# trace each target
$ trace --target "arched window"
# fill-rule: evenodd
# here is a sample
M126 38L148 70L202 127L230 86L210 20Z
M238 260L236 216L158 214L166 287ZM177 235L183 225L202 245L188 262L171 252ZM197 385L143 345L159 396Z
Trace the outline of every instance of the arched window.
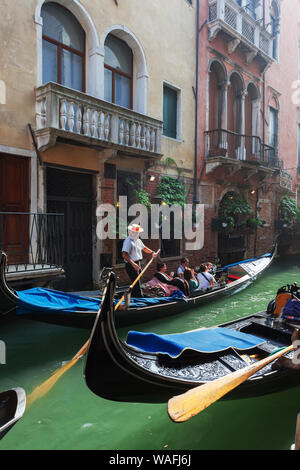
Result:
M270 147L269 154L269 160L272 165L275 165L278 159L278 148L279 140L278 142L279 132L279 107L277 99L273 95L269 102L269 116L268 143Z
M43 5L41 12L43 20L43 52L43 84L51 81L56 82L73 89L81 91L85 91L85 34L83 29L73 14L61 6L52 1Z
M247 93L245 99L245 146L246 150L247 160L252 160L254 155L259 156L260 146L260 142L259 138L260 134L260 123L259 119L260 111L260 98L259 91L257 87L254 83L250 82L247 87Z
M273 97L270 102L269 107L269 142L268 142L270 146L275 148L275 150L278 146L278 105L276 99Z
M247 0L246 2L245 9L247 13L255 19L256 19L256 12L257 0Z
M230 77L230 84L228 90L228 118L227 127L229 132L228 137L228 155L232 158L243 158L238 154L241 152L242 144L241 134L244 134L244 130L242 127L244 117L244 113L242 99L244 87L243 81L241 77L238 72L233 72Z
M273 1L271 5L270 14L270 22L271 34L273 38L273 44L272 55L274 59L278 60L279 56L279 43L280 21L280 15L279 8L277 2Z
M104 99L111 102L127 108L132 108L133 60L133 56L132 51L126 43L120 39L110 34L109 34L105 41L105 61L104 68L105 66L104 91Z

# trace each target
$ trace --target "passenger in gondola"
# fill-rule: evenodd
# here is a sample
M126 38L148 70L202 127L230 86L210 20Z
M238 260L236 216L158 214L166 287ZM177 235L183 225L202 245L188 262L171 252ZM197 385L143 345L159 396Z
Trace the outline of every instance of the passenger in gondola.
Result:
M179 277L184 278L184 270L188 267L189 261L189 259L185 257L184 256L181 260L181 263L178 269L177 270L177 276L181 276Z
M203 264L206 264L208 268L208 272L214 276L215 274L216 266L211 262L207 262Z
M205 291L206 290L210 287L212 287L216 282L213 275L208 271L210 271L210 267L207 263L203 263L200 267L200 271L197 276L197 281L198 279L199 284L197 289Z
M195 275L194 269L190 268L186 268L184 271L184 278L188 283L191 296L198 287L199 287L199 283Z
M155 274L155 278L166 284L175 286L176 287L180 290L186 295L190 295L190 292L188 283L184 278L178 277L174 277L174 278L170 275L167 274L167 267L165 263L159 262L157 264L157 271Z

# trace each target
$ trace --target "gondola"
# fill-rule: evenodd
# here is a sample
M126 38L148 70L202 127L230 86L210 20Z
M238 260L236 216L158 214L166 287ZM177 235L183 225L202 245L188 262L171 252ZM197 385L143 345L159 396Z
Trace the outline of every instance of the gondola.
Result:
M174 395L180 394L196 386L202 385L257 361L282 348L291 344L291 336L294 330L293 326L280 321L265 311L254 314L211 328L205 328L178 335L165 335L161 336L130 331L126 342L121 342L116 333L113 304L115 284L115 275L111 273L103 302L92 331L85 360L84 375L87 387L97 396L114 401L156 403L165 402ZM223 398L229 399L251 397L279 391L300 384L300 371L269 364ZM290 357L290 351L285 357Z
M63 292L42 288L37 288L20 291L13 291L8 285L5 278L6 253L1 252L0 267L0 315L8 311L15 313L29 319L60 325L83 328L91 330L101 303L101 298L94 298L76 294ZM188 297L184 297L175 293L172 297L142 298L131 298L129 308L125 309L118 309L116 313L116 322L118 327L147 322L179 313L198 306L204 303L212 301L226 295L232 295L247 287L271 265L276 253L276 246L272 251L259 257L239 262L223 267L220 271L226 272L227 280L225 284L218 284L204 292Z
M26 395L24 389L17 387L0 393L0 439L2 439L7 432L16 424L23 415L25 411L26 403Z

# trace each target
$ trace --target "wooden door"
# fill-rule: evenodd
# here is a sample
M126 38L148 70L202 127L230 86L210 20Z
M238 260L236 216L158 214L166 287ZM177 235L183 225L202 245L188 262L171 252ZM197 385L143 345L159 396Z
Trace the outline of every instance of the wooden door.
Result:
M0 157L0 247L8 254L8 264L22 264L28 262L29 240L29 162L29 158L2 154Z

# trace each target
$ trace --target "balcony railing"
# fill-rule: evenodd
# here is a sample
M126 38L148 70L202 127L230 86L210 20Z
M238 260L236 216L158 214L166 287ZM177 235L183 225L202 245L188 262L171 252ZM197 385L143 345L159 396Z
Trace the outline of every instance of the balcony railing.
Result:
M248 50L259 54L269 61L272 61L272 37L247 11L247 10L239 6L234 0L213 0L209 2L209 18L208 25L210 32L210 39L213 39L220 30L222 30L228 34L233 39L237 40L237 44L241 41L244 46L248 46Z
M131 153L137 153L147 156L161 156L161 146L162 122L156 119L99 99L55 83L50 82L36 89L37 112L36 124L39 149L52 146L58 136L66 139L78 141L82 144L98 146L102 148L112 147Z
M64 215L62 214L5 212L0 212L0 249L6 252L8 258L7 269L7 273L41 272L62 271L63 265L64 243Z
M217 157L222 157L249 162L256 162L271 168L282 168L283 164L281 160L278 159L278 154L277 149L261 142L261 138L257 136L252 136L239 134L232 131L221 129L214 129L216 130L205 131L206 139L206 158Z

